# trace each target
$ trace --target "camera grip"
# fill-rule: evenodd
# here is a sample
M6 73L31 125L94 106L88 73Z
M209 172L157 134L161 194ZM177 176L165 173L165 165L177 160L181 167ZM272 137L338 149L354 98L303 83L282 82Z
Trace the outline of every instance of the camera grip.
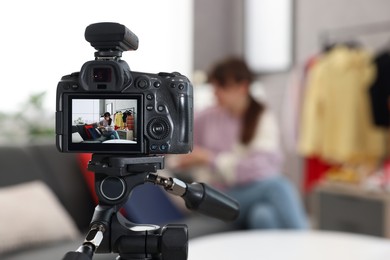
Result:
M180 94L179 97L179 114L180 126L179 141L183 143L188 143L189 123L189 113L188 100L184 94Z

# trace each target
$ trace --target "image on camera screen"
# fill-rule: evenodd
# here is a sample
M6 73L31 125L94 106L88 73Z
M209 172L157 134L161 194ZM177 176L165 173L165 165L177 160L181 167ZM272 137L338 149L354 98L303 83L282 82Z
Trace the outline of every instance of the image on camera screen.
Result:
M116 99L86 99L78 98L71 100L71 112L72 132L71 143L76 144L137 144L137 104L138 100L136 98Z

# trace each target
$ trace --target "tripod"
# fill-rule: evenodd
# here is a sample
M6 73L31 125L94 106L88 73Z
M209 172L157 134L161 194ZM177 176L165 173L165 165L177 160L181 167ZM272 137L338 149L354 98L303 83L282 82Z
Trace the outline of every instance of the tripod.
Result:
M168 192L181 197L185 200L187 208L198 211L207 215L228 221L233 220L238 216L239 210L238 203L219 191L213 189L202 183L187 184L175 178L168 178L156 175L157 170L164 168L164 156L147 156L141 157L137 156L127 157L120 155L93 154L92 158L87 168L95 173L95 189L100 203L95 209L90 225L90 229L83 244L75 251L69 252L64 256L63 260L92 260L94 253L119 253L117 260L152 260L156 259L165 260L186 260L188 249L188 227L183 224L169 224L163 227L152 224L137 224L131 222L121 215L119 211L130 195L134 188L147 182L162 186Z

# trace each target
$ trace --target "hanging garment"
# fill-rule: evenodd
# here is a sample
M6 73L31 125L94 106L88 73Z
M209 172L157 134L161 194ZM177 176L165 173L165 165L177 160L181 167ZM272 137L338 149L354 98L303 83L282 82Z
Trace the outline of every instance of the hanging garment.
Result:
M123 116L122 112L117 112L114 116L114 120L115 130L119 129L123 129L124 127Z
M370 99L372 110L373 122L378 126L389 128L390 124L390 109L389 105L390 99L390 53L385 52L378 55L375 59L375 64L377 68L377 76L375 81L369 90L370 95Z
M371 112L369 104L368 88L376 77L376 71L369 53L362 49L354 49L338 46L318 60L309 73L308 82L304 99L299 146L300 153L306 156L317 156L330 163L360 163L375 164L384 156L385 148L385 135L383 130L376 127L372 124Z
M313 56L305 62L304 66L298 66L292 71L282 104L281 125L282 137L284 142L285 148L289 151L297 152L296 151L299 135L299 125L301 114L302 109L303 95L305 92L306 85L306 80L308 72L316 62L317 56Z
M126 123L128 130L134 130L134 117L130 111L127 115L126 119Z

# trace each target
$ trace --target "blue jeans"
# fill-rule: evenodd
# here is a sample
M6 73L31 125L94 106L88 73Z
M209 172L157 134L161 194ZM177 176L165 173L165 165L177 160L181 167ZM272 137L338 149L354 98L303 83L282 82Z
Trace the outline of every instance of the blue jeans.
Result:
M241 227L251 229L306 229L308 226L307 219L304 208L297 191L287 178L280 176L258 181L242 186L231 189L227 193L238 201L240 205L240 215L236 223Z
M103 134L104 136L110 139L120 139L118 132L114 130L107 132Z

